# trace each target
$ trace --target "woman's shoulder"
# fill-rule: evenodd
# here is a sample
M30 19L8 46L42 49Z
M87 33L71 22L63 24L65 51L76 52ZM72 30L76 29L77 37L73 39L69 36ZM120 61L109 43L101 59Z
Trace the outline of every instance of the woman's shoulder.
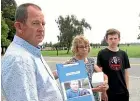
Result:
M89 57L87 58L90 63L94 63L95 61L93 57Z
M78 60L73 57L71 58L64 63L67 64L68 64L77 62Z

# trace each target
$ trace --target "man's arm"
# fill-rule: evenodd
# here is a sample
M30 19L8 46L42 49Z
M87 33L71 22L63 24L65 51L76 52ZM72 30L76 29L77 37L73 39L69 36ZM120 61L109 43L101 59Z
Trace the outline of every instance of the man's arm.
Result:
M8 57L6 57L8 58L5 60L9 62L4 62L2 65L3 70L2 73L2 87L3 93L7 101L31 101L35 100L33 101L38 101L37 88L36 82L35 71L34 67L26 63L25 62L23 58L19 56L19 57L17 56L12 58Z
M128 69L125 69L125 78L127 89L129 89L129 74Z

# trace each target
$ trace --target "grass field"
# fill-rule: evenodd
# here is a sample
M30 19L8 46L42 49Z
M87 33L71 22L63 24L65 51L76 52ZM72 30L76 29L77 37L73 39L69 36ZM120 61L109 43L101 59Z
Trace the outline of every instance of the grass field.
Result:
M132 45L128 46L122 45L124 46L120 46L120 50L121 49L127 52L128 56L131 57L136 58L140 58L140 45ZM69 57L73 56L73 55L71 51L71 49L69 53L70 54L66 54L67 50L59 50L58 52L58 56L63 57L68 57L69 55ZM98 53L102 48L91 48L91 50L89 54L89 56L91 56L94 57L92 56L96 57ZM42 51L43 56L57 56L57 51Z

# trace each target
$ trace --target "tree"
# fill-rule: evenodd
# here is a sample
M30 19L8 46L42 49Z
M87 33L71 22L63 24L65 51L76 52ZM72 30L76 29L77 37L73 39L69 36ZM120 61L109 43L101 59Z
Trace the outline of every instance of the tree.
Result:
M106 41L106 40L105 36L101 42L101 46L107 46L108 44Z
M8 8L10 6L16 6L17 8L17 5L15 1L16 0L1 0L1 12L2 10L3 12L4 8Z
M51 46L55 47L55 48L57 52L57 56L58 56L58 52L60 44L59 42L54 44Z
M6 48L10 44L10 40L6 38L8 37L9 28L8 28L8 25L5 23L5 19L2 17L2 14L1 14L1 47L2 47L2 54L4 54L4 50L3 49ZM2 12L1 12L2 13Z
M140 34L139 34L137 39L140 39Z
M86 19L83 19L80 21L77 20L76 16L72 15L71 16L67 15L65 18L61 16L60 15L56 21L57 25L58 23L58 27L60 31L60 35L57 36L61 46L66 46L67 48L67 53L68 55L71 45L72 41L74 36L81 34L85 33L84 32L84 28L86 29L90 29L91 31L91 26L84 20Z
M52 42L50 42L49 45L49 47L52 47Z
M137 38L138 39L140 39L140 33ZM138 26L139 28L140 31L140 25ZM140 14L139 12L139 16L140 18Z
M15 19L15 12L17 5L15 1L16 0L1 0L1 11L3 12L2 15L5 20L5 23L8 25L9 29L7 40L8 38L11 42L12 41L15 33L14 23Z

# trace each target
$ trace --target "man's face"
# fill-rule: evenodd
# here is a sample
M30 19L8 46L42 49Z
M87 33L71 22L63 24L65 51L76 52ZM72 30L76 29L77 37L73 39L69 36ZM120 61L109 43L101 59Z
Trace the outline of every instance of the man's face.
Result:
M23 31L22 29L23 33L23 39L24 39L30 43L31 44L35 46L36 46L41 42L43 41L44 37L45 25L44 16L42 12L38 9L31 6L30 5L27 9L28 15L28 17L25 23L24 25L23 23Z
M115 35L108 35L108 36L107 40L106 40L109 46L110 47L114 48L117 47L120 41L120 39L117 34L113 34Z
M72 81L70 84L71 89L74 91L78 91L79 86L78 81Z

